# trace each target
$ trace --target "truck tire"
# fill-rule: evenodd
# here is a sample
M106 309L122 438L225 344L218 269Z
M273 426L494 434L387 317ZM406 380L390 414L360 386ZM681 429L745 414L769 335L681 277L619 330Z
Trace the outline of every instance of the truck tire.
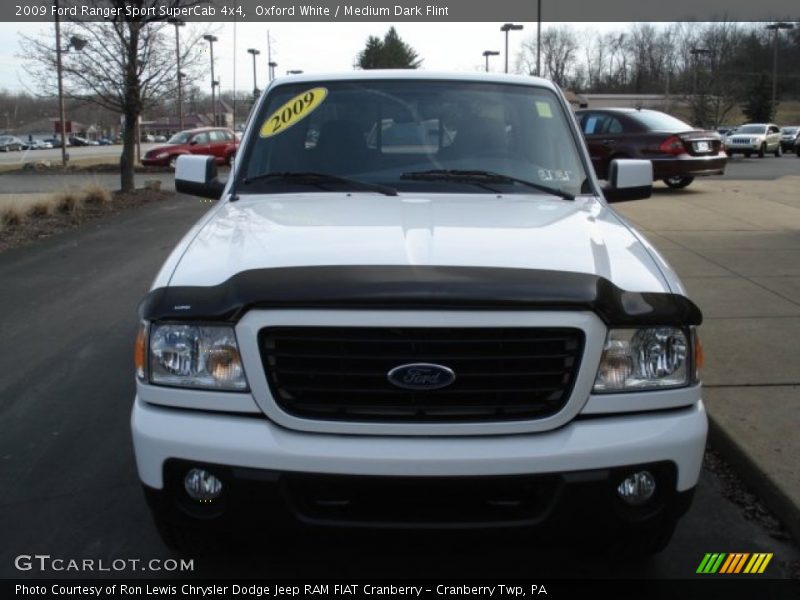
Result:
M762 143L762 144L759 149L758 153L758 157L760 158L764 158L766 154L766 143Z
M694 181L694 177L688 176L674 176L672 177L664 178L662 181L669 187L673 189L680 189L684 188L688 186Z

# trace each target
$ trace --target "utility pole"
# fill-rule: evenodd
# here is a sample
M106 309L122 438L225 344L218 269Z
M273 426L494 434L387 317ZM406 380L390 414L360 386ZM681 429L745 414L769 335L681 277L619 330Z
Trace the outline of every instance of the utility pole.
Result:
M66 151L65 118L65 112L63 88L62 52L61 45L59 10L58 0L55 0L54 4L55 8L55 23L56 45L57 70L59 105L59 116L61 140L61 147L62 165L66 168L68 161L68 156Z
M257 84L257 77L256 58L260 53L259 49L250 48L246 51L251 54L253 58L253 97L255 102L258 97L259 92Z
M170 18L166 20L175 26L176 55L177 81L177 103L179 126L180 131L184 129L183 103L182 92L182 81L183 75L181 71L180 39L179 34L180 27L185 26L185 22L176 18Z

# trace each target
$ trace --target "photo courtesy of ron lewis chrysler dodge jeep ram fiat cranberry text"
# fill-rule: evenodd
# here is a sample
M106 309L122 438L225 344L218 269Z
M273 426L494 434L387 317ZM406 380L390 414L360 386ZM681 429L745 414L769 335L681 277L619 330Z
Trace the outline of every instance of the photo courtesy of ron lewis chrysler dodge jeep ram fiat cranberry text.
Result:
M593 170L577 123L558 88L544 79L501 75L366 71L327 76L303 75L274 80L255 106L229 178L219 181L214 157L182 155L176 165L177 190L219 200L172 251L140 305L132 431L139 476L164 542L189 553L233 534L293 526L395 528L517 528L604 539L617 550L641 553L660 551L689 505L700 473L707 428L698 375L703 360L696 329L702 318L671 268L649 242L607 204L650 196L653 166L646 160L614 160L602 187Z

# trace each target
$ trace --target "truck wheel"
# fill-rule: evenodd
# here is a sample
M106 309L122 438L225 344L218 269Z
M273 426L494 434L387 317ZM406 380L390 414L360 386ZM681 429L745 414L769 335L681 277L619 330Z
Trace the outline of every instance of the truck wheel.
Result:
M758 154L759 158L764 158L766 153L766 144L764 143L763 142L759 149Z
M672 176L662 180L667 186L673 189L680 189L684 188L688 186L694 181L694 177L688 176Z
M775 157L781 157L782 155L782 146L779 144L776 148L774 154Z

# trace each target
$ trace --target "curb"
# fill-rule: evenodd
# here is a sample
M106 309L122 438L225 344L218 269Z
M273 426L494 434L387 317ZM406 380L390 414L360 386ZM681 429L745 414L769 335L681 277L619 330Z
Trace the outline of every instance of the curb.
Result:
M743 481L754 490L781 521L796 542L800 541L800 509L773 479L763 471L747 452L709 413L709 441L722 456L736 468Z

